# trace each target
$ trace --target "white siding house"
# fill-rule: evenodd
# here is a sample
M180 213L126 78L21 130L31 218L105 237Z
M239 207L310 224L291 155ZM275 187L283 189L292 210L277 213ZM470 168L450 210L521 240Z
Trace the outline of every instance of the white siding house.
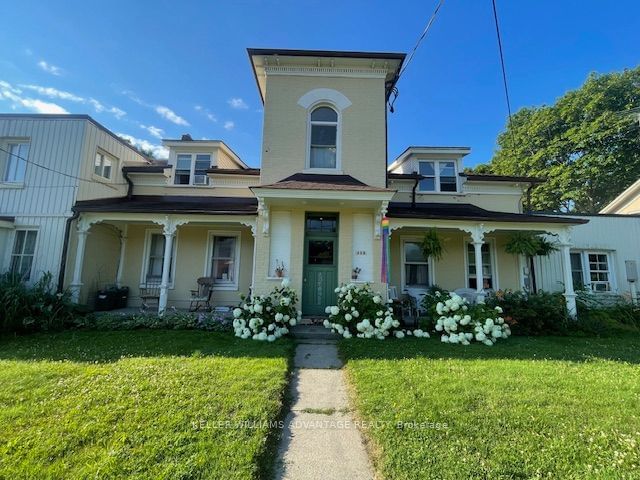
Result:
M72 215L72 207L78 198L120 197L126 194L127 184L121 173L123 163L148 164L146 158L87 115L54 115L0 114L0 273L11 269L20 271L28 281L33 282L46 272L51 272L56 282L60 271L67 221Z

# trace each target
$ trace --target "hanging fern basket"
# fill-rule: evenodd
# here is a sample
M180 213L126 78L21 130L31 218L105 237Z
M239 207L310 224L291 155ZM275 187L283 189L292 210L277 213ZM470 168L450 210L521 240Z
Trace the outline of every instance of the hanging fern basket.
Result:
M443 256L445 252L445 250L441 240L435 228L431 228L426 232L421 245L422 252L425 259L432 258L436 260L440 260Z

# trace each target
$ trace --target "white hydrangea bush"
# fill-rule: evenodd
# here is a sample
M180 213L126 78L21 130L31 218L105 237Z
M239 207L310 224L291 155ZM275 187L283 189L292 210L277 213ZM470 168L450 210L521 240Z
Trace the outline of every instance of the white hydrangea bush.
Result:
M279 287L274 288L272 292L267 295L254 296L250 298L243 297L240 307L233 310L233 328L236 336L245 339L271 342L289 333L289 328L296 325L301 318L302 312L295 310L298 299L296 292L290 286L289 279L284 279Z
M398 338L403 338L407 336L424 337L429 337L428 333L420 329L410 330L402 329L400 323L395 317L391 305L385 304L381 295L373 290L369 284L358 284L350 283L339 286L335 291L338 300L337 305L327 306L325 312L330 316L322 323L325 327L347 339L354 337L359 338L374 338L382 340L391 336Z
M466 300L455 293L443 294L436 291L435 296L442 298L434 306L436 316L435 331L442 332L441 341L445 343L468 345L474 342L492 346L498 339L507 338L512 334L510 328L501 316L503 312L501 307L497 306L493 309L482 303L470 306Z

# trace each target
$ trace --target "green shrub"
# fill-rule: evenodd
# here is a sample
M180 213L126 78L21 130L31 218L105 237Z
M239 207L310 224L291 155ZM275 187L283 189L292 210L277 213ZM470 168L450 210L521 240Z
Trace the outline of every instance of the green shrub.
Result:
M621 297L613 295L600 296L589 293L579 292L577 299L578 315L576 327L585 334L598 335L604 335L628 332L636 332L640 331L640 306L632 304Z
M503 310L504 319L511 327L514 335L563 335L569 333L570 321L568 317L564 295L560 293L552 293L541 291L536 294L519 291L498 291L489 295L486 299L487 305L491 307L500 306Z
M52 274L48 272L31 286L26 284L19 275L8 273L0 275L0 332L5 333L11 332L24 333L30 332L60 330L72 324L74 320L86 314L86 309L71 302L70 292L56 293Z
M172 312L159 317L157 313L104 313L79 319L75 323L76 328L95 330L127 330L150 329L195 330L218 331L232 331L232 325L231 312L212 312L208 313L178 312Z

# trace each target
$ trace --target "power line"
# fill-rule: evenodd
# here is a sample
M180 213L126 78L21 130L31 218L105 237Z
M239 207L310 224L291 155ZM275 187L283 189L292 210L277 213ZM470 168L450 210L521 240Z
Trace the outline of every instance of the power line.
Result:
M512 148L515 149L515 144L514 133L512 129L512 112L505 65L503 49L501 36L498 17L496 4L496 0L492 0L492 6L498 46L502 74L503 84L508 114L508 126L512 143Z
M73 179L80 181L102 185L115 189L115 185L128 185L125 183L114 183L108 184L91 179L84 178L63 172L27 159L19 155L0 147L0 151L17 158L27 163L48 171Z

